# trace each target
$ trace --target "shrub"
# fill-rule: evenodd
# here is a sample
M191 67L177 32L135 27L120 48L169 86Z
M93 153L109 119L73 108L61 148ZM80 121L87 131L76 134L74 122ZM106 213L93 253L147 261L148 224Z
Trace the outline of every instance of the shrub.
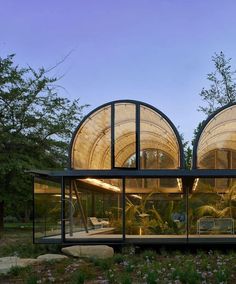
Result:
M12 266L9 272L9 274L14 276L18 276L25 272L25 270L28 268L18 266L16 265L17 266Z
M12 216L8 216L4 217L3 221L4 219L4 223L17 223L18 221L18 219L16 217Z

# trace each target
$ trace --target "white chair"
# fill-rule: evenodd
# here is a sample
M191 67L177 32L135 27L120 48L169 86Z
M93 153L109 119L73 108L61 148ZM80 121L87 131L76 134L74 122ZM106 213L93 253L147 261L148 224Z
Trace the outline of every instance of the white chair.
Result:
M101 228L105 227L109 225L109 222L104 220L98 220L98 218L96 217L89 217L89 219L94 228Z

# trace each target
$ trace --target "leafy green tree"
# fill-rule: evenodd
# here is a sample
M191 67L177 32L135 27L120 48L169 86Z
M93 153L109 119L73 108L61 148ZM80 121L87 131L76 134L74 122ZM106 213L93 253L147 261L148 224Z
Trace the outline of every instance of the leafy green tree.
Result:
M209 89L203 88L200 95L205 103L206 101L206 106L199 106L199 110L208 116L219 108L230 103L235 102L236 98L236 79L235 77L236 71L232 69L231 62L232 58L226 58L223 52L218 53L220 54L215 53L215 55L211 57L215 67L215 70L207 75L207 79L208 79L210 83Z
M207 78L210 84L209 88L203 88L199 94L204 102L205 102L205 106L199 106L198 110L202 112L207 116L211 115L215 111L220 108L228 104L236 101L236 76L235 78L236 71L232 69L231 62L232 58L227 58L223 52L215 53L212 57L212 61L214 65L215 70L207 75ZM194 131L194 135L193 137L192 144L193 144L204 122L202 120Z
M192 150L190 146L189 145L189 141L186 141L184 137L184 134L182 133L180 133L180 138L182 142L184 153L185 165L184 165L186 169L191 169L192 161Z
M3 227L3 204L5 204L5 208L19 217L23 216L28 220L31 208L32 188L31 177L24 172L29 169L62 168L67 166L67 150L69 141L73 131L83 116L83 110L86 105L80 106L78 100L71 101L58 95L59 87L57 84L58 78L49 76L49 72L53 69L48 70L41 68L36 71L30 67L22 68L14 64L14 54L2 59L0 56L0 227Z

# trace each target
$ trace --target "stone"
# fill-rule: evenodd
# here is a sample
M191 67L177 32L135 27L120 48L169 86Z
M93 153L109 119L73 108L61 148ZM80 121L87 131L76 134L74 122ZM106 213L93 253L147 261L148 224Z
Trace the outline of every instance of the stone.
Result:
M44 261L57 261L69 258L65 255L59 254L43 254L45 255L41 255L37 257L37 260Z
M36 259L22 259L18 257L14 256L10 256L12 257L4 257L0 258L0 274L4 274L8 273L11 269L11 268L16 266L21 267L26 267L26 266L34 264L40 262Z
M104 259L113 257L114 253L114 252L113 248L106 245L75 245L77 246L73 246L62 248L62 252L66 254L67 255L77 257L82 257L93 258Z

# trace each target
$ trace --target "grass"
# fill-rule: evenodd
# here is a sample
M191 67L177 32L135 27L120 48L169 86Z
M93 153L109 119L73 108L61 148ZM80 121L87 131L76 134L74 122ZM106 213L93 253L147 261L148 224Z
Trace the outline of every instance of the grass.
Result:
M97 283L125 284L136 283L144 283L151 284L158 283L162 284L169 283L177 284L184 283L194 284L201 283L225 283L230 284L236 283L236 251L212 251L200 250L194 253L179 251L160 250L160 253L153 250L136 250L135 247L125 247L120 253L116 253L113 258L104 260L71 258L63 260L59 262L48 262L42 263L25 268L13 267L8 275L0 276L0 283L27 283L31 284L40 283L69 283L73 284L80 283L84 283L88 284ZM35 257L40 254L49 252L51 253L60 252L60 246L56 245L33 245L29 231L20 229L16 231L7 230L0 242L0 256L15 255L23 257Z

